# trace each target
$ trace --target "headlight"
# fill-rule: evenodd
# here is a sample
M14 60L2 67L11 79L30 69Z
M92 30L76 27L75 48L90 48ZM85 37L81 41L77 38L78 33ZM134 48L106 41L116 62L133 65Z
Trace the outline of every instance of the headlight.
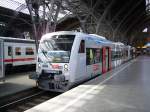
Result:
M64 71L68 71L68 69L64 68Z
M41 64L39 63L38 62L38 67L41 68Z
M68 69L68 65L66 63L64 66L64 69Z

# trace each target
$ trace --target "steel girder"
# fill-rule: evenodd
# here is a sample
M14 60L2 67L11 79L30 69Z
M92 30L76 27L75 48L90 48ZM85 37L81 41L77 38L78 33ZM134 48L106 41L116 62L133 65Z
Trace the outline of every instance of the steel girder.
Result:
M58 14L59 12L63 12L63 10L67 10L79 20L81 28L83 32L91 33L104 34L108 35L108 38L112 38L114 40L124 40L124 38L129 38L131 34L133 34L136 30L135 28L142 26L136 24L140 22L145 25L146 24L142 22L143 20L141 19L147 18L145 7L145 1L143 0L132 0L128 1L124 0L123 1L117 0L62 0L62 3L59 2L60 6L58 4L58 0L56 0L53 4L54 0L43 0L47 3L52 4L49 6L53 6L54 3L56 7L57 6L59 6L58 11L56 11L55 7L52 11L52 7L49 10L49 17L48 19L50 23L49 25L55 29L56 25L58 24L57 19ZM74 24L69 25L73 27ZM138 19L134 20L133 19L137 18ZM102 33L105 32L107 33Z

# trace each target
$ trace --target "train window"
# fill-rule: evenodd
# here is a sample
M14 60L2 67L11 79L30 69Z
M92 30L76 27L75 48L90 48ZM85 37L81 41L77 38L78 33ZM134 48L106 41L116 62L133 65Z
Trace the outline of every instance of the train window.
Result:
M34 53L33 48L26 48L26 55L34 55Z
M17 55L21 55L21 48L20 47L16 47L15 50L15 54Z
M87 48L86 51L86 64L89 65L99 63L102 61L102 50L101 49L91 48Z
M79 53L85 53L85 41L83 40L81 40L79 51Z
M8 46L8 56L12 56L12 47L10 46Z
M52 36L52 38L44 41L43 45L46 45L44 46L48 49L47 50L51 51L56 50L71 51L75 36L76 35L56 35Z
M87 48L86 51L86 58L87 56L86 61L87 65L89 65L93 64L94 54L93 53L93 49L91 48Z
M102 49L100 49L100 62L102 62Z
M111 55L112 59L111 57L112 61L113 61L117 60L118 56L118 52L116 51L112 51Z
M111 51L111 58L113 62L115 59L114 54L116 53L113 51Z
M120 51L117 51L117 58L121 57L120 56Z
M100 61L101 55L100 49L95 49L95 58L94 62L97 63L101 62Z
M112 54L111 58L112 56L112 61L119 59L123 57L123 51L112 51L111 56Z
M128 56L128 50L126 50L126 56Z
M117 53L116 56L117 60L119 57L119 51L115 52Z
M88 47L86 50L86 64L89 65L90 65L90 49Z

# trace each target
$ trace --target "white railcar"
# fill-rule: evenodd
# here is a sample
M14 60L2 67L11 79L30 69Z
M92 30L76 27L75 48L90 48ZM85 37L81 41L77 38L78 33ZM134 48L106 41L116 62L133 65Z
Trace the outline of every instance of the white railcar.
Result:
M95 35L91 35L78 32L61 31L59 32L49 33L43 36L42 37L40 41L38 53L37 58L37 65L36 69L37 75L37 84L39 88L46 90L63 92L67 90L76 84L84 81L111 70L112 67L116 67L122 63L123 55L122 49L124 49L124 45L119 43L115 43L108 40L104 37L99 36ZM111 59L115 56L112 55L112 50L115 54L120 55L116 58L118 59L113 60ZM118 64L113 64L113 63L117 63Z
M0 55L2 58L0 59L1 65L0 78L4 78L5 76L5 72L6 70L10 70L12 68L24 65L31 65L36 64L36 50L34 42L34 40L21 39L17 38L5 37L0 37L0 47L1 45L0 49L1 51Z
M125 45L123 43L119 42L113 42L112 45L113 43L112 51L111 52L112 56L111 60L112 58L112 68L116 67L120 65L124 62L123 51L124 53Z

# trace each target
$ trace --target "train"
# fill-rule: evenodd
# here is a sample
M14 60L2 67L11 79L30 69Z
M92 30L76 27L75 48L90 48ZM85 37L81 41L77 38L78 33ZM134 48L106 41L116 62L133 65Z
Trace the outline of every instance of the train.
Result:
M8 70L12 70L10 69L16 68L21 66L25 66L36 65L36 52L35 41L33 40L28 39L24 39L8 37L0 37L0 79L4 79L5 77L5 72Z
M94 34L87 34L79 32L65 31L60 31L58 32L49 33L44 35L43 35L40 41L37 57L36 72L36 73L31 75L30 78L35 79L39 88L44 90L51 91L60 92L64 92L68 90L74 86L90 79L99 75L103 74L125 62L133 58L134 57L132 51L133 51L133 47L124 45L123 43L117 42L113 42L108 40L104 37Z

